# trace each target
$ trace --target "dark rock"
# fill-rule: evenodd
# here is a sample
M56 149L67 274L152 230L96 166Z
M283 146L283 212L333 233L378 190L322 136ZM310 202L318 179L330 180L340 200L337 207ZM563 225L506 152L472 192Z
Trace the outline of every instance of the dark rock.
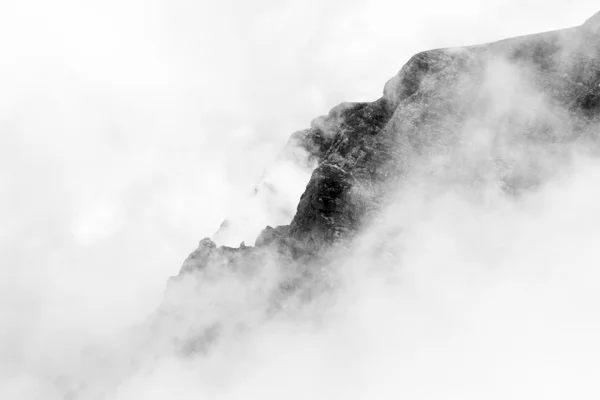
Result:
M600 103L600 12L580 27L520 37L489 44L453 49L437 49L417 54L385 85L382 98L370 103L344 103L334 107L327 115L314 119L310 128L293 134L289 142L303 148L317 165L297 207L297 211L289 226L267 227L259 234L254 247L241 246L237 249L217 246L206 238L184 263L181 274L197 270L210 263L237 270L250 270L270 260L277 263L284 272L279 287L280 294L299 290L303 282L327 282L322 267L328 253L340 245L346 245L377 213L387 201L392 189L397 189L418 170L421 175L429 177L444 176L444 182L474 185L484 181L493 181L510 196L537 185L553 173L554 161L568 156L569 146L578 145L598 154ZM482 152L472 148L473 137L465 137L465 132L474 135L486 135L487 146Z
M270 226L268 226L260 233L255 242L255 247L262 247L271 245L275 243L279 243L283 241L287 236L288 226L280 226L273 228Z
M333 108L327 115L316 118L308 129L294 133L290 139L292 145L302 147L318 164L299 202L296 214L289 227L265 228L254 244L258 248L274 246L282 253L297 256L320 253L332 245L350 239L360 230L366 216L374 215L385 201L387 193L416 167L426 165L432 157L454 154L462 142L461 134L467 121L490 128L490 121L485 120L495 100L485 87L492 62L499 61L521 68L529 74L524 79L546 97L548 110L565 116L565 121L576 121L569 126L545 123L544 116L530 116L527 111L516 108L505 111L503 124L511 127L510 132L494 132L497 142L521 141L532 150L536 145L572 141L583 136L600 112L600 33L596 35L600 17L596 14L580 27L520 37L489 44L455 49L439 49L421 52L412 57L396 76L385 84L383 97L371 103L343 103ZM515 166L520 161L501 151L500 145L487 160L481 159L482 166L497 174L509 192L532 185L531 180L521 178ZM205 243L189 257L182 270L210 259L215 250L230 258L237 252L247 251L248 247L216 249Z

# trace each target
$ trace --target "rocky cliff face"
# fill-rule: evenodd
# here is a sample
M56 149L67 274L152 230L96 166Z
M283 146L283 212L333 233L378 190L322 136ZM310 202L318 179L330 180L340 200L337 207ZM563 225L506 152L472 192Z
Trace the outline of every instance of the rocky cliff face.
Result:
M472 187L493 187L508 196L515 196L540 184L558 171L560 161L568 160L575 148L594 154L598 151L600 100L600 13L578 27L510 39L494 43L461 48L429 50L413 56L397 74L385 84L382 98L370 103L343 103L313 121L310 128L293 134L289 144L302 146L318 163L299 202L295 216L288 226L265 227L253 247L218 247L209 239L204 239L184 263L176 282L191 274L211 268L224 269L247 274L269 262L281 272L271 294L274 306L287 294L300 292L308 296L316 290L333 285L331 278L321 267L332 253L350 245L362 228L376 219L381 209L411 180L429 180Z

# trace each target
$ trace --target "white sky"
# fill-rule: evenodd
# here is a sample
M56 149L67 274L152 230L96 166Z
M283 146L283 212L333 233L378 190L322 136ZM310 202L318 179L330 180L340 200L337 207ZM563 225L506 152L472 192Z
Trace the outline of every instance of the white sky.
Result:
M376 100L386 83L413 53L431 48L467 45L580 24L600 9L596 1L408 1L360 0L248 1L140 0L77 1L5 0L0 3L0 265L0 305L0 323L17 327L19 332L31 332L40 324L69 330L67 315L76 315L88 322L88 329L113 329L141 318L159 302L167 277L176 274L183 260L201 238L212 235L229 211L241 207L262 172L293 131L309 126L310 120L343 101ZM112 324L106 324L106 315L113 315ZM8 334L2 347L11 345Z

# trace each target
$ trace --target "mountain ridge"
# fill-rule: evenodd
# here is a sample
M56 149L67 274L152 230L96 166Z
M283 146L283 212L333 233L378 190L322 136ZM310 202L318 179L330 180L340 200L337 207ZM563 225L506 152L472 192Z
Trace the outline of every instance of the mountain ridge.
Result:
M490 186L507 196L517 196L542 184L560 168L561 162L570 158L574 149L582 149L589 154L599 154L600 78L599 12L580 26L465 47L429 50L415 54L384 86L382 97L372 102L343 103L335 107L326 115L315 118L310 127L292 135L287 146L300 146L317 165L298 203L296 214L288 225L264 228L252 246L220 247L206 237L184 262L178 276L171 278L167 293L178 290L176 284L190 274L212 268L249 274L267 264L274 264L282 272L273 295L275 309L290 292L311 298L318 292L335 286L335 280L324 267L335 253L351 248L353 239L372 221L412 177L472 187Z

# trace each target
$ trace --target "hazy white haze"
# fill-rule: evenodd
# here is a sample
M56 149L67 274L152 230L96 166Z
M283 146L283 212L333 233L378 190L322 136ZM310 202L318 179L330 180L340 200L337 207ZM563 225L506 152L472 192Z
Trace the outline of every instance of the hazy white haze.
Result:
M121 337L140 324L160 305L168 280L203 237L214 237L218 244L251 245L262 227L289 223L310 176L312 166L281 153L290 135L343 101L371 101L380 97L386 83L416 51L468 45L578 25L600 9L594 1L348 1L224 1L158 0L58 1L6 0L0 3L0 394L1 400L145 399L576 399L597 397L600 353L600 289L600 188L600 162L573 149L560 162L550 154L539 170L553 176L545 186L519 197L507 198L493 185L454 191L446 183L457 176L418 177L359 239L354 249L333 263L339 287L331 297L263 323L261 315L267 301L265 293L280 272L271 264L249 282L230 276L209 277L200 294L180 283L181 297L166 300L190 308L181 325L160 327L158 336L172 337L215 321L250 327L242 334L226 331L209 353L186 357L153 343L152 353L139 358L137 344ZM491 144L481 132L498 122L510 107L547 107L535 93L521 97L525 103L515 104L505 95L515 84L527 91L526 73L503 63L490 63L485 95L495 105L480 125L464 133L473 143L454 154L469 163L488 151ZM554 125L568 122L549 112L544 117ZM225 218L232 228L216 234Z

